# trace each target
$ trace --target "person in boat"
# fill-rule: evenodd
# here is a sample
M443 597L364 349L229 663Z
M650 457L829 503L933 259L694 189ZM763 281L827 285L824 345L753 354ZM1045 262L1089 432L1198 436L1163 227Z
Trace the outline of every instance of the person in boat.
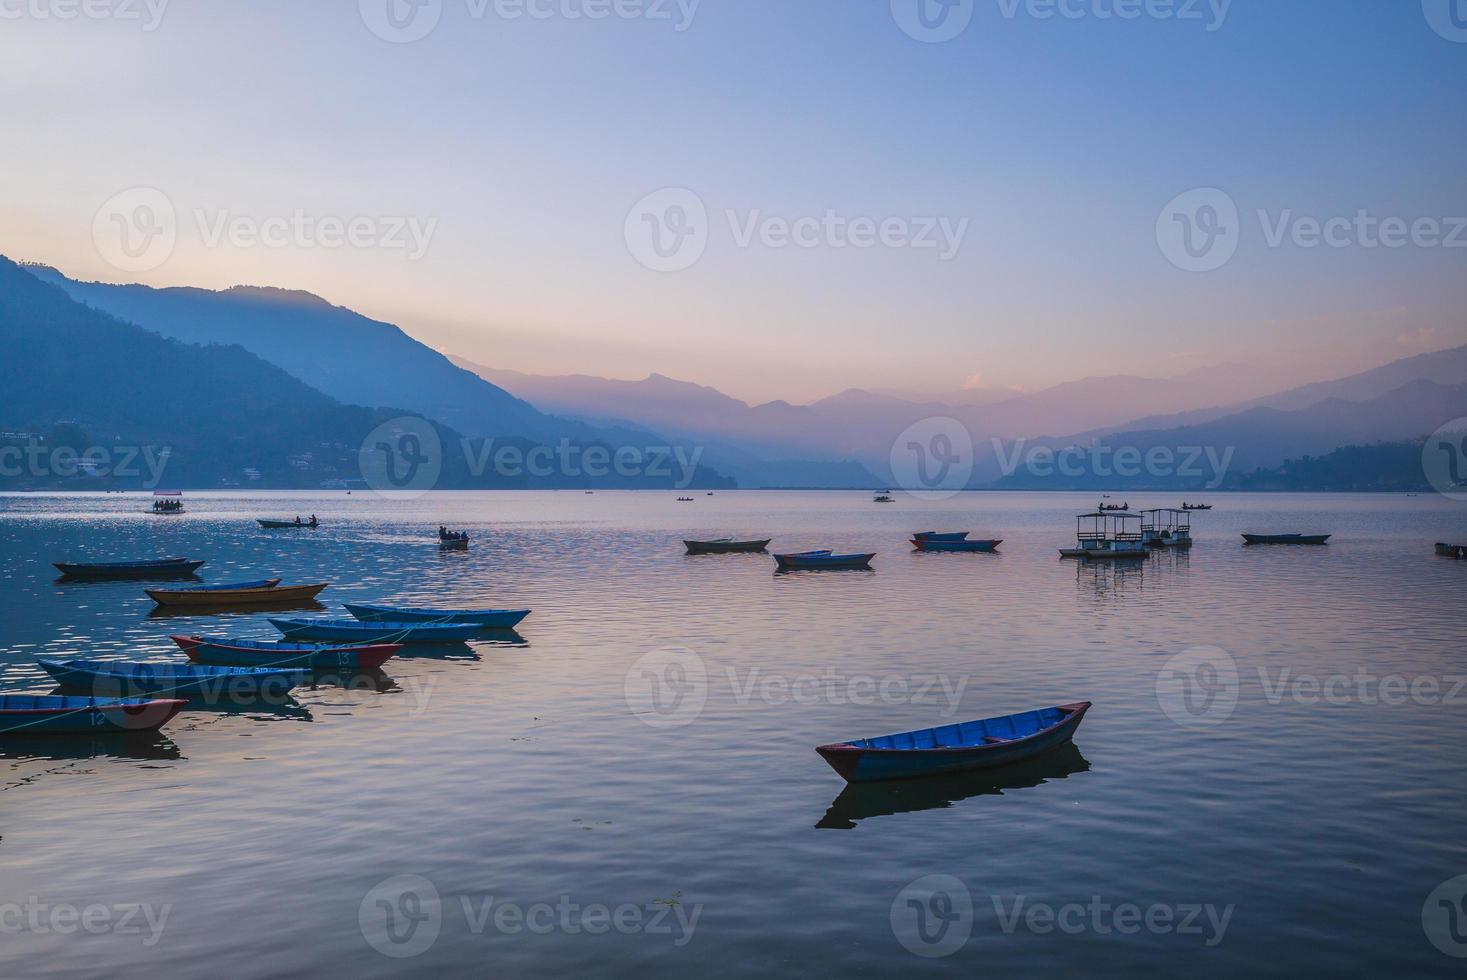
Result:
M317 516L313 514L310 517L309 525L315 527L318 523Z

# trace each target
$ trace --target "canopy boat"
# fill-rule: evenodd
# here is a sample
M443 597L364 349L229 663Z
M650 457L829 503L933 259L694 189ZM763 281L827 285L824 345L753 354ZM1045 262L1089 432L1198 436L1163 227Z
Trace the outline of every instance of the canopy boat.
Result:
M1148 552L1142 541L1142 534L1137 525L1127 523L1141 520L1140 516L1127 513L1096 512L1077 516L1077 547L1070 549L1059 549L1062 558L1085 558L1095 560L1135 560L1147 557Z
M1246 544L1285 544L1308 545L1324 545L1332 534L1312 535L1297 533L1271 534L1261 534L1243 533Z
M978 552L989 553L996 551L998 545L1002 543L1002 539L978 540L964 540L940 539L916 537L911 542L917 551L932 552L961 552L974 553Z
M779 571L806 570L842 570L869 569L871 560L875 557L875 553L863 554L835 554L828 550L821 550L791 554L775 554Z
M397 643L459 643L475 638L482 628L477 623L457 624L386 622L365 623L352 619L273 619L269 622L291 640L311 640L360 644Z
M1212 505L1202 504L1189 504L1184 501L1181 506L1181 509L1185 511L1209 511L1212 509Z
M129 697L166 694L177 697L207 700L229 696L252 697L268 691L283 693L310 680L310 671L299 669L221 667L188 664L147 663L83 660L54 661L41 659L37 661L61 686L76 690L86 690L102 696Z
M1435 543L1435 553L1440 556L1449 557L1457 559L1467 559L1467 545L1453 545L1445 543Z
M257 523L263 528L270 529L318 528L319 523L314 514L309 522L303 522L298 518L293 521L288 521L257 519Z
M1080 702L1004 716L822 746L816 750L848 783L912 778L1015 763L1069 742L1092 703Z
M206 562L176 557L149 560L97 563L52 563L65 576L76 578L101 579L141 579L190 576Z
M149 513L156 515L169 515L185 513L184 509L181 491L154 491L153 500Z
M180 590L148 589L143 590L160 606L186 606L209 607L286 604L294 602L310 602L330 584L326 583L279 587L279 578L252 583L211 586Z
M756 553L765 551L772 539L736 541L728 537L702 541L684 540L688 555L743 553Z
M1143 543L1146 547L1155 548L1171 547L1176 548L1186 548L1192 545L1189 511L1169 508L1161 508L1141 511L1142 522L1141 531Z
M213 639L202 636L175 636L170 637L193 662L218 666L289 667L317 670L328 669L366 670L379 669L401 649L401 644L385 644L350 646L337 646L243 639Z
M913 538L934 541L962 541L967 539L970 532L958 532L944 533L926 531L913 533Z
M512 629L530 614L530 609L437 609L417 607L399 607L354 603L344 603L345 607L357 621L376 623L380 622L442 624L471 624L483 629Z
M99 734L154 731L166 724L188 703L182 699L143 700L139 699L121 700L45 695L10 694L0 696L0 735Z

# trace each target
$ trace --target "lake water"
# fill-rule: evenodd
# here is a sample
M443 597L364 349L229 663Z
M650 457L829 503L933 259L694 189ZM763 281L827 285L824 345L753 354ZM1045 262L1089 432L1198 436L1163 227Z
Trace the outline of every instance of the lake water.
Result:
M1462 745L1467 731L1467 563L1434 556L1433 541L1467 542L1467 506L1436 496L1214 495L1215 510L1195 516L1196 547L1123 569L1059 560L1093 495L981 494L877 506L866 493L725 492L678 504L673 493L461 493L395 502L358 494L189 494L186 515L150 518L142 495L0 497L2 690L50 692L36 655L181 660L169 633L275 636L264 615L155 618L139 583L57 584L50 562L179 554L208 559L201 580L331 581L320 603L340 614L342 600L533 607L520 631L456 649L406 651L379 686L304 688L285 705L184 711L155 739L0 742L0 973L6 976L298 975L303 973L678 976L1060 972L1109 975L1460 975L1466 937L1467 807ZM818 744L1082 700L1095 702L1071 748L1012 771L851 790L812 750ZM874 572L775 575L768 555L686 558L682 537L773 536L775 548L876 550ZM923 528L1005 539L999 555L914 555L905 538ZM1242 547L1241 530L1333 531L1328 547ZM468 554L439 553L432 531L442 522L475 534ZM262 532L253 518L316 513L320 530ZM1183 700L1178 684L1192 676L1212 700ZM1131 506L1175 506L1177 499L1131 495Z

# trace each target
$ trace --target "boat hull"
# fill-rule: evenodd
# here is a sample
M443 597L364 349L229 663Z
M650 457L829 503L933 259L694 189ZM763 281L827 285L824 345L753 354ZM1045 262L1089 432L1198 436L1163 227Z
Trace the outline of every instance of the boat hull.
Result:
M126 701L99 700L91 698L42 695L2 695L0 699L0 736L122 734L155 731L172 719L188 703L182 699L130 700Z
M282 641L216 641L200 636L171 636L173 640L193 662L213 666L230 666L324 670L378 670L401 649L401 644L384 644L353 646L324 646L309 644L294 644Z
M297 669L201 667L195 665L106 663L102 662L40 660L40 665L64 688L88 692L95 697L114 698L131 698L156 695L207 701L231 697L258 697L266 693L282 694L294 687L309 681L309 670Z
M981 745L931 748L865 748L850 742L821 746L816 750L839 775L853 783L908 779L1002 766L1025 760L1070 742L1091 704L1082 702L1058 707L1066 716L1056 724L1027 737Z
M922 540L938 542L949 541L963 541L968 539L970 532L953 532L949 533L929 532L918 532L913 534L913 538Z
M310 585L229 590L172 590L150 589L143 590L160 606L179 607L218 607L283 604L297 602L309 602L327 587L328 582Z
M912 543L916 551L931 552L982 553L995 552L1002 539L986 540L961 540L922 538L913 538Z
M702 541L684 540L688 555L713 554L748 553L757 553L764 552L772 539L721 542L715 541Z
M312 529L318 527L319 523L299 523L292 521L278 521L262 519L257 519L257 523L264 529Z
M373 623L339 620L292 620L271 618L270 622L288 638L296 641L305 640L365 644L394 643L398 644L443 643L461 643L476 637L482 628L476 624L422 624L387 622Z
M467 551L469 547L469 543L467 539L460 539L458 540L440 540L439 544L440 550L447 551Z
M1247 544L1279 544L1302 545L1324 545L1332 535L1276 534L1265 535L1244 533L1243 536Z
M1435 553L1440 556L1458 559L1467 559L1467 545L1454 545L1443 543L1435 543Z
M401 608L364 604L344 603L345 608L359 621L367 623L381 622L441 624L472 624L484 629L513 629L531 613L529 609L508 610L437 610L417 608Z
M875 553L868 554L838 555L775 555L779 571L868 570L871 560L875 557Z
M146 562L94 563L52 563L64 577L78 579L108 580L173 578L190 576L206 563L202 560L192 560L180 558Z

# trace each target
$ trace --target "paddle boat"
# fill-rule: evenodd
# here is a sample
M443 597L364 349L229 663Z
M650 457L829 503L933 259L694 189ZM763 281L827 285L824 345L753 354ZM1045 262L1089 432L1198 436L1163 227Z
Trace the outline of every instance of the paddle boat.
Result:
M52 563L63 575L72 578L101 579L142 579L190 576L206 561L177 557L150 560L96 563Z
M689 555L742 553L755 553L764 552L772 539L736 541L731 538L720 538L706 541L688 540L683 541Z
M1142 535L1137 525L1127 523L1141 520L1140 516L1127 513L1096 512L1077 516L1077 547L1070 549L1060 549L1061 558L1082 558L1094 560L1134 560L1147 558L1148 552L1142 541Z
M154 515L168 515L181 514L185 512L182 497L182 491L155 491L153 495L154 499L148 512Z
M1161 508L1141 511L1142 522L1141 529L1143 544L1151 548L1186 548L1192 546L1190 515L1188 511L1169 508Z
M484 629L512 629L530 614L530 609L439 609L416 607L400 607L355 603L344 603L345 607L357 621L376 623L380 622L442 624L472 624Z
M131 697L166 694L179 697L209 700L223 696L254 697L266 692L283 693L310 680L310 671L299 669L221 667L182 664L81 660L56 661L39 659L38 663L63 687L113 697Z
M1312 535L1299 533L1267 534L1242 533L1245 543L1250 545L1263 544L1318 545L1324 545L1332 534Z
M244 639L213 639L199 635L175 636L170 637L193 662L218 666L291 667L316 670L331 669L371 670L380 668L401 649L401 644L385 644L350 646L338 646Z
M1002 539L972 540L960 540L914 537L911 541L916 551L929 552L983 553L995 552Z
M257 519L257 523L264 529L280 529L315 528L319 527L319 522L314 514L308 522L304 522L298 517L293 521L289 521L262 519Z
M327 587L328 583L294 586L279 586L279 578L255 582L208 586L185 589L144 589L146 593L160 606L216 607L279 604L311 601Z
M136 733L155 731L172 719L188 702L182 699L108 699L47 695L10 694L0 696L0 735L9 736L30 735Z
M1435 553L1439 556L1450 557L1456 559L1467 559L1467 545L1455 545L1444 543L1435 543Z
M813 570L844 570L869 569L871 560L875 557L875 553L863 554L844 554L838 555L829 550L818 550L808 552L789 554L775 554L778 571Z
M1091 703L1081 702L1009 715L822 746L815 749L830 766L850 783L919 777L999 766L1017 762L1070 742Z
M915 539L920 539L936 541L962 541L968 538L970 532L949 532L943 533L928 531L916 532L911 536Z
M483 628L476 623L454 624L383 622L364 623L354 619L272 619L268 621L285 636L293 640L310 640L359 644L459 643L475 638Z

